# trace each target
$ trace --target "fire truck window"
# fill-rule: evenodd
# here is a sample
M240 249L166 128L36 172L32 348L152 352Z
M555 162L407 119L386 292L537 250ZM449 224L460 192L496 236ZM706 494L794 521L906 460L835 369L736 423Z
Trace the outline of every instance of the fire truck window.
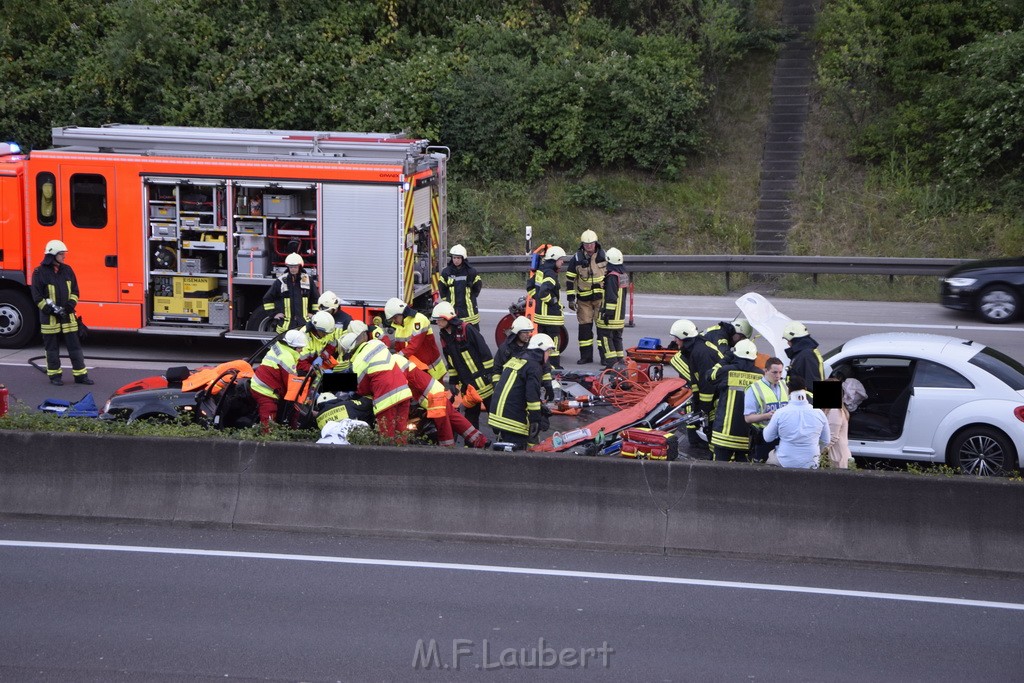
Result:
M71 215L72 223L75 227L96 229L103 228L107 225L106 179L101 175L90 174L76 174L71 177L70 187L71 197Z
M41 173L37 175L37 219L40 224L47 226L54 225L56 221L56 217L55 176L51 173Z

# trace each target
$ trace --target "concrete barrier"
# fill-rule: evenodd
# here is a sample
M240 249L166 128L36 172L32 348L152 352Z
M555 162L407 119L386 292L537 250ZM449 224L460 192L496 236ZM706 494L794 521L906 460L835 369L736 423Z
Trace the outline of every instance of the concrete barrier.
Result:
M1024 541L1017 514L1024 502L1024 483L883 473L816 472L686 461L665 463L559 455L488 453L466 450L368 448L210 440L158 439L0 431L0 514L137 520L257 528L328 530L349 534L453 538L671 552L693 551L741 555L822 559L1024 573Z

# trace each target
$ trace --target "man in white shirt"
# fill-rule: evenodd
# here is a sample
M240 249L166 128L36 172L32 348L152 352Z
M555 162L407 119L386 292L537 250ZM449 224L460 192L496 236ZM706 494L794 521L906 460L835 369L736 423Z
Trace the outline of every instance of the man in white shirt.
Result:
M814 469L818 467L820 454L830 441L830 434L827 418L821 410L813 408L807 398L806 385L802 378L794 376L788 381L789 395L789 404L775 411L764 431L764 440L769 441L779 439L776 455L781 466L785 467Z

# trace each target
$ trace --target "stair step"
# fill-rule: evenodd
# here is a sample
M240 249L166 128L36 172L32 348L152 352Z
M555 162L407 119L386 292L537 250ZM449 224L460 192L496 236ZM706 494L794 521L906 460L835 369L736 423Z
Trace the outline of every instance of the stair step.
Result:
M793 192L796 188L796 182L787 180L765 180L760 182L760 190L763 197L763 192L768 191L782 191Z
M794 181L799 178L799 170L763 170L758 178L762 181Z
M766 134L765 145L785 145L790 146L794 149L801 149L805 139L803 135L799 133L795 133L785 132L777 133L770 131ZM771 148L775 150L780 148Z
M755 218L755 226L757 225L757 221L766 220L791 220L791 215L789 210L757 210Z
M806 126L805 121L785 122L778 122L770 121L768 128L769 133L782 134L799 134L803 132Z
M771 93L773 97L793 96L809 96L808 92L809 88L805 86L785 85L773 85L771 89Z
M800 159L795 158L782 160L762 158L761 165L763 171L799 171L801 167Z
M768 190L764 188L760 188L759 195L762 201L790 201L793 194L793 190Z

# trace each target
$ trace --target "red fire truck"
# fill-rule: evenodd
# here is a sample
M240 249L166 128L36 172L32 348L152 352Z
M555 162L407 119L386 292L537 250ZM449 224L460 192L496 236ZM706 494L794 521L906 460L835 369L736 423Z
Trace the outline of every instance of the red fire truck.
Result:
M446 148L390 134L146 126L113 124L101 127L53 128L53 148L23 154L15 144L0 144L0 348L26 346L38 328L38 310L29 293L31 274L49 240L59 239L68 246L68 262L75 270L82 294L78 312L91 329L194 336L266 337L271 327L261 301L289 253L300 253L322 290L336 292L353 318L372 321L388 298L399 297L421 309L429 306L446 253Z

